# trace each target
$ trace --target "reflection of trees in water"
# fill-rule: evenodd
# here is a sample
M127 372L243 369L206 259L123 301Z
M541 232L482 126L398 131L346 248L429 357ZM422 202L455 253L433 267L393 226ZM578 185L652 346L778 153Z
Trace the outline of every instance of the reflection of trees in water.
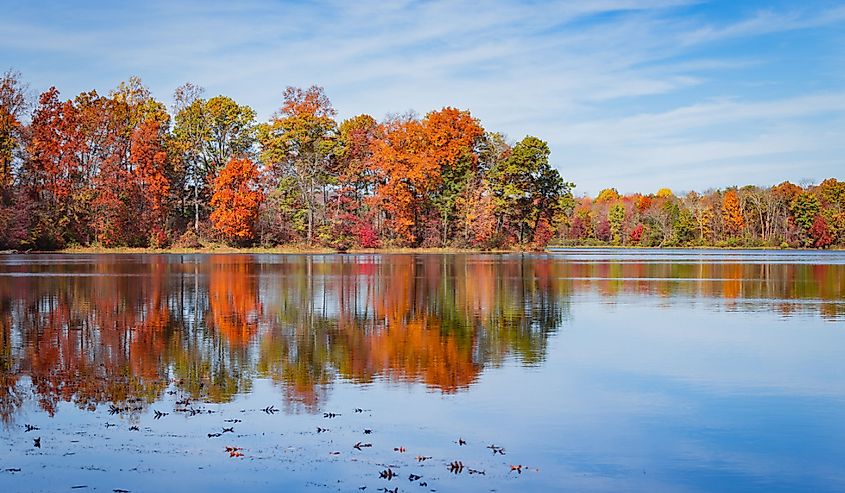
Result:
M594 290L607 298L623 294L656 295L676 299L680 297L724 302L727 307L735 307L741 304L744 310L770 310L773 305L785 315L807 310L826 318L836 319L845 315L845 265L837 264L738 263L730 262L699 263L694 262L577 262L569 264L568 274L572 279L572 290L579 292Z
M378 263L367 257L352 257L335 264L324 264L307 257L289 265L290 271L278 276L267 301L270 314L275 314L270 330L260 341L259 371L285 384L306 408L315 408L320 390L337 375L352 382L369 383L380 377L399 382L420 382L449 394L472 385L485 366L499 364L511 353L528 364L537 364L544 356L546 339L561 323L561 297L552 290L547 264L473 261L465 257L397 256Z
M23 392L18 385L20 370L18 366L19 360L15 359L12 350L12 325L10 309L11 302L10 298L2 298L0 302L0 335L0 417L5 423L19 409L23 402Z
M21 404L19 377L27 375L41 407L52 415L60 401L74 402L79 408L92 409L99 403L137 403L139 408L158 399L171 383L193 399L224 402L249 389L257 374L279 382L290 409L316 410L333 380L339 377L364 384L380 377L399 382L420 382L448 393L469 387L486 365L499 365L511 353L527 364L536 364L544 357L546 337L560 324L562 292L553 290L543 263L519 263L436 256L346 257L332 260L307 256L286 257L280 262L256 262L252 256L154 256L141 258L101 257L91 263L24 264L19 269L48 276L12 277L0 285L2 313L2 414L8 419Z
M548 338L566 319L572 292L597 292L608 299L622 294L715 299L744 304L742 309L771 308L774 299L783 311L817 309L823 317L841 317L845 275L841 265L652 263L618 262L568 263L551 257L399 255L322 257L316 256L255 257L228 255L210 256L97 257L95 262L63 262L5 265L4 269L52 275L4 278L0 286L0 414L7 421L22 404L21 376L29 376L32 390L44 410L52 414L60 401L69 401L86 410L104 402L154 402L172 384L192 398L222 403L251 388L255 376L266 376L279 384L289 409L315 411L337 377L362 384L384 379L396 382L419 382L448 394L469 387L485 368L499 366L510 357L525 365L538 365L545 357Z

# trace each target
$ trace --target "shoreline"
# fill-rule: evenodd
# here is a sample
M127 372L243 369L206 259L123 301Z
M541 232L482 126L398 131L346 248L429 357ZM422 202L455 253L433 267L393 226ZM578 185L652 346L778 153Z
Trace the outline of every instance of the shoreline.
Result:
M314 255L331 254L438 254L519 253L519 250L491 250L448 248L398 248L350 249L342 251L330 248L297 246L261 247L243 247L214 246L195 248L176 248L123 247L109 248L94 246L90 247L73 247L56 250L34 250L24 251L10 250L0 251L0 255L21 254L153 254L306 254ZM530 253L543 253L535 252L526 251Z
M350 249L343 251L331 248L290 245L274 247L247 247L241 248L215 245L201 248L176 248L122 247L108 248L99 246L73 247L56 250L0 250L0 255L79 254L191 254L204 255L227 254L303 254L314 255L347 254L355 255L364 254L382 255L387 254L501 254L524 253L534 254L573 250L638 250L661 251L681 250L696 251L789 251L800 252L845 251L841 246L826 249L806 248L787 248L754 246L742 247L694 246L656 247L650 246L586 245L549 246L542 250L496 249L492 250L453 248L400 248Z

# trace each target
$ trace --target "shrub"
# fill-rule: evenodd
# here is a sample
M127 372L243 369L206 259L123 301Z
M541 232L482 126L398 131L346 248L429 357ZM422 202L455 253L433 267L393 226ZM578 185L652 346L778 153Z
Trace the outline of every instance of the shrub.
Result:
M203 246L200 240L195 231L191 228L190 228L184 233L174 242L174 246L178 248L200 248Z

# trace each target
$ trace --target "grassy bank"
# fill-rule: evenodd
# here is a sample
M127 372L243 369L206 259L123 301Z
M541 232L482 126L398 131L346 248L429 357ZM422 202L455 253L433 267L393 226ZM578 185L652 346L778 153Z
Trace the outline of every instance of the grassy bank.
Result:
M197 248L184 248L174 247L161 249L157 248L132 248L126 247L110 248L94 245L96 246L75 246L48 253L89 254L329 254L338 253L338 250L329 248L303 245L285 245L273 247L248 247L240 248L223 245L210 245ZM356 254L360 253L375 254L445 254L468 253L481 253L483 250L471 249L447 248L400 248L359 249L349 249L345 253ZM485 250L484 253L508 253L512 250Z

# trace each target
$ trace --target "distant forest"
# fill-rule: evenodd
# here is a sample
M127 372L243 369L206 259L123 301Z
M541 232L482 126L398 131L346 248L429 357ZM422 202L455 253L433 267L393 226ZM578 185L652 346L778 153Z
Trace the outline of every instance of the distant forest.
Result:
M541 249L548 245L831 247L845 244L845 183L831 178L816 186L801 187L787 182L768 188L752 186L677 196L665 188L653 194L621 195L609 187L594 198L574 196L573 188L550 163L548 143L532 135L511 143L502 134L488 131L469 112L447 107L419 117L412 113L386 116L381 122L363 114L340 122L322 87L284 89L279 110L266 122L256 122L256 111L225 96L206 98L203 89L189 82L175 90L171 107L154 99L139 78L131 78L104 96L93 90L65 100L54 87L33 99L18 73L10 71L0 76L0 249L59 249L71 246L136 247L198 247L208 243L247 246L301 245L336 248L437 247L492 249Z

